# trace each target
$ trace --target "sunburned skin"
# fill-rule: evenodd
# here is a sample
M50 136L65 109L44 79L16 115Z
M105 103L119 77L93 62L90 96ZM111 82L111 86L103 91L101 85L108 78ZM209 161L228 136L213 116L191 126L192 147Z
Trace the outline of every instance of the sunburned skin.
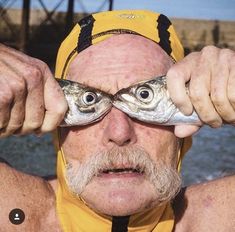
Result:
M165 74L172 64L171 58L157 45L153 42L142 37L130 35L118 35L110 38L83 51L72 61L66 78L89 86L98 88L106 92L114 94L119 90L139 81L147 79ZM175 169L176 167L176 154L178 147L178 140L173 133L173 127L168 128L149 125L134 121L125 114L117 109L113 107L103 120L93 125L87 126L85 128L77 127L72 129L64 128L61 130L63 146L62 145L67 161L75 167L80 163L85 162L89 157L94 155L101 151L106 151L111 149L131 146L143 148L155 163L162 163ZM154 189L152 183L141 175L135 174L130 176L118 174L107 174L100 177L94 177L91 181L85 188L81 195L89 206L96 211L111 215L124 215L136 213L159 203ZM116 168L124 168L124 166Z

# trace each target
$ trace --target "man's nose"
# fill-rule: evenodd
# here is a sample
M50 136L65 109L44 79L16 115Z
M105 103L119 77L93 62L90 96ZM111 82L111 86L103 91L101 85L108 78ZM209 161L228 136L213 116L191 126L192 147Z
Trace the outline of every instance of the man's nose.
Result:
M137 138L135 132L133 122L127 115L114 107L113 107L106 117L104 118L103 123L104 128L103 141L104 145L115 144L119 146L122 146L135 143Z

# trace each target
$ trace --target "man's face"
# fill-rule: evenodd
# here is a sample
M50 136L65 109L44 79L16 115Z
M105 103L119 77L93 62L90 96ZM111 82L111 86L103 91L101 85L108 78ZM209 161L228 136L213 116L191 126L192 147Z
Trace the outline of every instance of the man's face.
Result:
M99 212L110 215L128 215L142 211L157 204L162 201L170 198L177 191L180 181L175 171L177 161L178 139L174 136L172 127L155 126L139 122L130 118L124 113L113 107L109 113L100 121L87 126L65 128L61 129L61 141L66 160L71 165L67 173L70 187L79 190L80 195L90 207ZM69 68L67 78L105 91L114 94L119 90L137 82L165 74L172 64L171 60L159 46L153 42L142 37L133 35L117 35L90 47L79 54L72 62ZM95 166L100 166L101 170L97 173Z

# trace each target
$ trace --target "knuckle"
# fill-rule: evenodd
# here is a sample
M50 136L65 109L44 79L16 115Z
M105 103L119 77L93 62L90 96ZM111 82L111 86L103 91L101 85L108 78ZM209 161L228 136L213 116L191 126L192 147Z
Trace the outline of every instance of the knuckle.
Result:
M8 120L4 118L5 119L1 119L0 124L0 129L3 128L5 128L7 126L8 122Z
M224 48L220 50L221 55L224 56L228 56L230 58L234 57L234 51L232 51L232 50L228 48Z
M42 73L40 69L36 66L32 66L29 70L29 73L30 77L36 78L37 79L41 77L42 75Z
M40 127L41 127L42 123L42 120L38 120L36 121L35 119L34 121L30 121L29 123L26 123L28 124L24 127L28 129L27 130L33 131L34 130Z
M26 84L24 80L25 79L19 78L15 78L14 81L13 81L10 83L10 87L13 89L14 93L20 94L21 95L25 93L26 88Z
M214 52L218 52L219 50L220 49L215 46L211 45L208 45L204 47L201 51L202 55L206 55L209 54L210 55L214 53Z
M214 105L219 106L217 107L222 107L226 101L226 96L223 95L216 91L217 92L211 93L211 99Z
M178 64L176 64L172 66L167 73L167 77L173 78L176 77L180 77L184 75L184 73L182 69L179 67L182 67Z
M32 131L40 127L41 127L42 123L43 123L44 115L44 111L42 112L34 112L36 111L32 112L31 113L27 118L26 117L23 125L23 130Z
M43 61L37 58L31 57L33 63L37 65L41 70L44 70L45 67L47 67L47 64Z
M29 79L27 79L28 89L31 90L42 86L43 82L43 78L42 73L37 67L33 67L30 72L31 74Z
M221 127L222 123L222 119L218 117L216 117L213 115L205 115L202 119L202 121L214 128L216 128Z
M16 123L18 124L8 125L6 129L6 133L9 135L10 134L12 134L22 126L22 124L18 123L20 124Z
M35 126L34 128L34 125L30 124L24 125L26 124L24 124L21 130L22 135L23 134L27 134L33 132L34 130L38 128L38 127Z
M13 96L11 92L12 91L6 90L1 90L0 93L0 104L1 108L4 107L8 106L12 101L13 100Z
M229 118L225 118L225 121L229 123L230 124L235 124L235 116Z
M235 92L228 92L228 98L231 103L235 103Z
M50 71L50 70L47 64L43 61L36 58L33 58L33 62L34 62L36 68L40 71L40 75L42 76L49 71Z
M40 76L41 74L41 70L35 65L30 64L32 65L27 65L25 68L24 74L25 78L31 80L32 78L36 78Z
M22 126L24 122L24 118L22 114L21 118L20 116L15 123L10 126L14 129L17 128L17 129L21 127L22 127Z
M9 136L11 134L9 134L4 131L5 132L0 131L0 138L5 138Z
M40 131L41 133L45 133L50 132L56 129L57 128L57 124L46 124L45 126L45 123L40 129Z
M218 121L213 121L208 124L213 128L218 128L222 126L222 122Z
M191 86L189 93L190 98L193 103L197 103L201 102L203 94L200 88L192 87Z
M198 58L198 57L200 53L201 52L195 51L194 51L187 55L188 58L193 59Z
M41 88L43 85L43 80L42 76L38 78L34 78L31 80L30 81L28 84L28 89L29 91L33 90L37 88Z

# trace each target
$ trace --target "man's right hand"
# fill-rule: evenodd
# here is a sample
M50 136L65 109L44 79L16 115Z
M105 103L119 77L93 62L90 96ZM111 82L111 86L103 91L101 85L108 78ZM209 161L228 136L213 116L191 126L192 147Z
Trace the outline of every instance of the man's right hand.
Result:
M33 58L13 49L0 44L0 137L5 137L14 134L26 134L34 132L39 133L45 133L54 130L61 122L68 108L63 92L54 78L50 70L46 64L40 60Z

